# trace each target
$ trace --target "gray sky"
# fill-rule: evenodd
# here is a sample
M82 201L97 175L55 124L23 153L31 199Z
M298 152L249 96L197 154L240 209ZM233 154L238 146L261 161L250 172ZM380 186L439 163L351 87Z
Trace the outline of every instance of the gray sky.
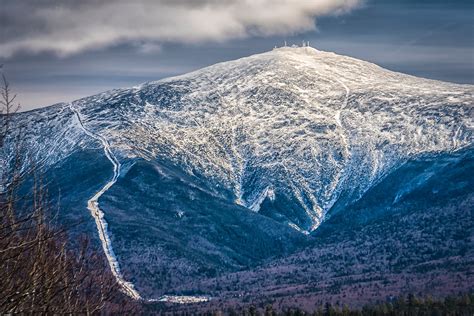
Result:
M72 100L113 88L134 86L139 83L183 73L215 63L269 50L284 41L298 43L309 39L314 47L371 61L386 68L423 77L461 83L474 83L474 66L473 1L439 0L414 1L362 0L141 0L134 1L116 0L42 0L0 0L0 63L5 63L5 71L19 97L24 110Z

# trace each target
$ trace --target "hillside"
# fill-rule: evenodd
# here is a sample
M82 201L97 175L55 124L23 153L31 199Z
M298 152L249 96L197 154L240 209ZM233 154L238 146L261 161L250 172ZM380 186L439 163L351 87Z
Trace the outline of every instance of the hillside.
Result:
M472 166L471 159L474 140L473 87L422 79L386 70L367 62L306 47L285 48L215 65L186 75L107 92L75 101L15 115L15 122L25 136L26 156L44 171L51 194L63 207L59 218L66 223L83 219L86 224L76 229L90 233L102 246L114 274L124 290L133 298L159 298L166 294L183 294L231 297L256 290L264 296L273 295L289 297L297 293L337 298L361 295L366 299L372 297L367 292L387 293L404 291L409 288L436 293L467 290L472 282ZM0 161L7 171L12 150L7 144ZM429 286L425 278L433 276L439 286ZM364 295L357 291L358 286L364 286Z

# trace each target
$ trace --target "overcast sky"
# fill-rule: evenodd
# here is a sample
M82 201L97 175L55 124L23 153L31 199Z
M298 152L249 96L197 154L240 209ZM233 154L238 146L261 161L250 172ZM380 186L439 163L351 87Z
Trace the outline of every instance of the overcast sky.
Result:
M308 39L314 47L374 62L386 68L423 77L461 83L474 83L474 0L427 0L423 1L405 0L154 0L121 0L0 0L0 63L4 64L5 71L19 97L24 110L50 105L57 102L69 101L113 88L132 86L143 82L180 74L222 61L229 60L269 50L286 40L290 43L298 43Z

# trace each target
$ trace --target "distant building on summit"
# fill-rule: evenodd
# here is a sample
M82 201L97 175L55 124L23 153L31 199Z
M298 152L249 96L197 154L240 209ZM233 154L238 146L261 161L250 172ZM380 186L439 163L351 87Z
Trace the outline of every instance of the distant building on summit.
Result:
M296 45L298 44L293 44L290 46L288 46L288 44L286 40L285 40L282 47L289 47L293 48L304 47L311 47L309 41L304 41L303 39L302 43L302 46ZM277 49L280 47L277 45L275 45L273 49Z

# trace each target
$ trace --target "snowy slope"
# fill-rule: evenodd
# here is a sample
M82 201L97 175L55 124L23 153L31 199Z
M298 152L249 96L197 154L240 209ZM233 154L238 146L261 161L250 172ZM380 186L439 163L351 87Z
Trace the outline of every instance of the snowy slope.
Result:
M166 160L197 178L203 178L220 192L229 192L227 197L255 212L262 212L305 233L317 228L327 212L342 195L348 202L356 199L388 172L409 158L422 154L453 151L473 144L473 87L421 79L385 70L374 64L306 47L301 48L280 48L266 53L216 65L182 76L149 83L130 89L115 90L74 102L73 106L82 117L84 126L107 141L118 159L141 157L151 160ZM101 147L86 135L67 104L60 104L49 108L19 115L18 119L27 125L30 152L35 159L47 165L64 158L77 146ZM277 204L279 200L286 207L273 210L260 210L260 204L267 198Z
M102 179L102 173L83 175L87 178L101 178L94 188L85 188L83 182L69 188L78 192L61 192L70 196L80 196L80 191L95 190L79 207L88 208L95 220L97 230L112 271L130 297L141 298L143 288L150 293L167 294L149 288L155 286L137 276L139 283L133 284L123 275L121 261L147 275L150 265L137 259L132 250L123 248L123 239L131 238L153 253L154 249L181 249L180 255L159 253L162 260L151 273L155 274L168 262L185 262L185 271L196 271L211 264L241 268L251 262L284 254L301 243L301 233L308 234L318 228L330 210L333 214L357 200L387 175L410 159L449 153L474 145L474 127L473 86L452 84L418 78L385 70L373 64L307 47L299 48L280 48L269 52L215 65L186 75L148 83L129 89L114 90L66 104L15 115L14 122L24 137L27 160L47 170L57 168L63 178L68 176L68 168L59 167L63 161L85 170L93 170L92 166L81 168L75 158L93 152L92 162L102 157L110 168L111 177ZM0 156L0 174L11 162L14 143L9 141ZM164 296L153 299L185 302L202 300L202 297ZM162 224L148 214L163 214L163 209L176 216L166 217L168 222ZM172 191L187 192L191 200L174 201ZM164 181L156 187L147 187L146 178ZM135 182L126 179L126 173L135 165ZM146 226L137 234L128 235L129 227L142 227ZM114 238L110 237L108 222L115 224ZM122 248L113 247L112 241L121 241ZM196 258L203 258L200 266L193 266ZM130 184L145 182L132 191ZM134 163L144 160L151 164L146 166ZM193 240L193 234L200 238L201 245ZM110 214L123 214L120 218L112 218ZM237 245L234 237L247 245ZM220 212L235 212L231 217ZM122 228L117 222L127 219ZM255 245L248 245L248 240L256 240ZM167 241L168 230L174 232ZM206 201L193 201L196 196Z

